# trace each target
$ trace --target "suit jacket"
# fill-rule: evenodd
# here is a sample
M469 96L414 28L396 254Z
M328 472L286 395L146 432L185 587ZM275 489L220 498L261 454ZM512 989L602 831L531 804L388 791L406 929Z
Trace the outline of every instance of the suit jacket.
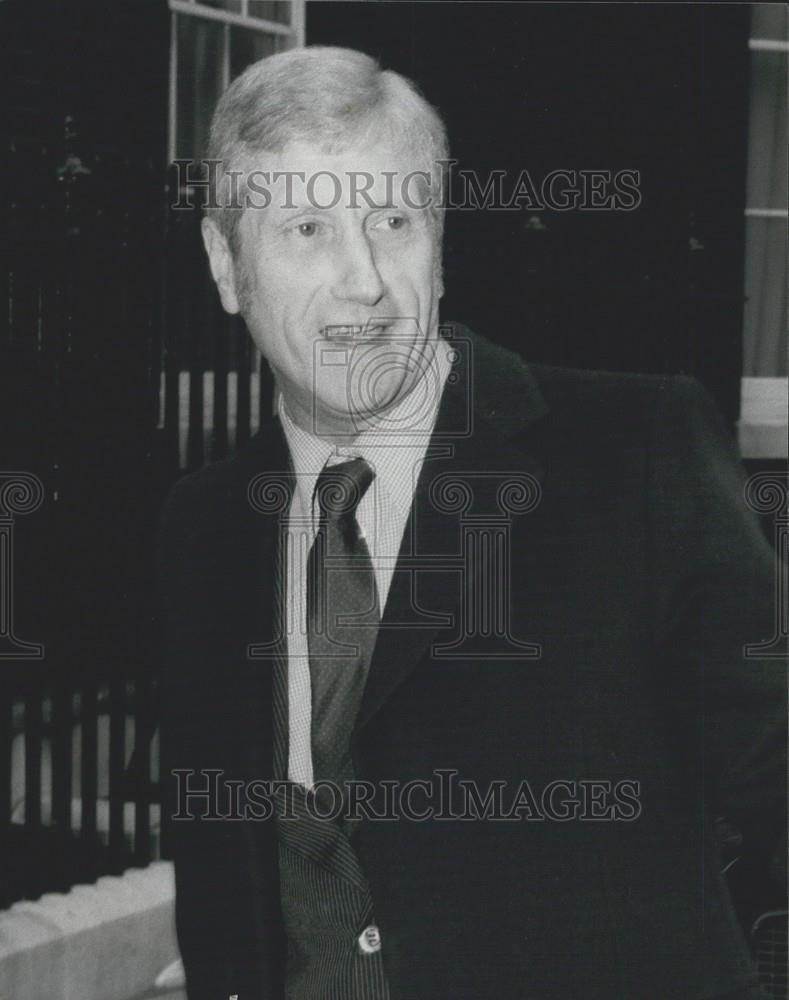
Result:
M370 883L393 1000L500 1000L504 998L709 998L752 987L754 975L722 875L714 819L723 815L743 834L743 850L770 856L785 826L785 669L781 661L743 657L743 646L773 636L774 559L743 499L742 476L728 432L702 389L691 379L528 367L517 357L454 325L460 359L444 392L432 445L421 471L353 739L357 779L373 782L473 782L481 815L489 789L523 806L514 818L457 818L469 794L422 819L429 792L412 784L411 816L361 821L353 842ZM160 528L160 583L167 624L166 663L162 688L164 766L172 813L178 808L173 769L192 769L192 789L207 781L205 770L242 783L281 774L284 717L282 653L275 569L288 498L288 455L279 423L273 418L238 455L179 481L165 508ZM258 1000L283 996L285 949L279 903L276 828L272 819L219 819L173 821L178 930L190 998ZM577 813L561 809L574 796L585 801Z

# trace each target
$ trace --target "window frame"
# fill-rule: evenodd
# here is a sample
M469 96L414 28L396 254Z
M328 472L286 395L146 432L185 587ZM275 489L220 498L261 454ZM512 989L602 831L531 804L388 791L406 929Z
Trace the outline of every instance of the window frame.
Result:
M303 47L305 43L305 0L289 0L290 20L287 24L262 18L249 13L250 0L240 0L241 14L207 6L196 0L168 0L171 20L169 76L168 139L168 163L172 163L177 155L176 141L177 131L178 69L178 17L197 17L223 25L222 42L222 90L230 84L230 28L241 27L264 35L275 36L285 41L285 48Z
M740 450L744 459L786 459L789 448L789 379L785 376L755 376L743 374L741 378L741 403L738 436ZM789 40L758 37L751 36L748 41L748 48L753 53L765 52L789 55ZM785 208L780 208L767 205L750 205L746 199L745 218L789 220L789 211ZM752 144L748 151L749 159L759 154Z

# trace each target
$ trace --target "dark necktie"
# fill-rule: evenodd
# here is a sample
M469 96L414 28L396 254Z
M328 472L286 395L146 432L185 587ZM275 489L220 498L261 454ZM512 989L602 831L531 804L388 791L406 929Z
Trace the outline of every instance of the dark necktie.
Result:
M307 566L307 624L312 697L311 737L314 781L329 780L339 783L353 778L350 739L360 705L380 621L378 595L369 551L356 519L356 509L375 475L365 459L357 458L343 463L324 468L316 484L316 498L320 512L319 529L309 554Z

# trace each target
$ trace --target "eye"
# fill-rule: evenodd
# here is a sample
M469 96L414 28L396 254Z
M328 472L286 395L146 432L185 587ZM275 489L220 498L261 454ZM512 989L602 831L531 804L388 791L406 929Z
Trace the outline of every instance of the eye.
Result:
M299 234L305 237L311 237L315 235L317 231L317 223L313 222L302 222L296 227Z
M380 216L373 221L371 228L376 230L393 233L403 231L408 224L409 220L405 214L393 214L385 216Z

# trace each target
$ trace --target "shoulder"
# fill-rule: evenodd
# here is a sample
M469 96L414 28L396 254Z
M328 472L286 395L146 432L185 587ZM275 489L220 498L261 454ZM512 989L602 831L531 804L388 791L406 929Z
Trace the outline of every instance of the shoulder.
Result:
M638 464L651 477L669 477L677 481L713 474L719 479L724 478L732 488L741 479L742 471L735 438L706 389L693 376L641 374L559 368L538 365L530 368L548 407L545 429L553 449L563 448L576 455L595 455L597 461L606 465L626 460L628 465Z
M691 414L697 411L706 412L715 408L703 386L694 377L679 375L628 373L555 367L543 365L529 365L530 369L551 411L570 409L575 416L596 417L607 420L625 419L649 423L674 415Z
M452 324L452 336L468 340L474 361L471 394L477 415L494 426L507 440L542 452L543 461L562 456L570 463L620 464L624 461L631 469L671 455L697 457L699 452L737 459L734 438L705 389L696 379L683 375L649 374L570 368L531 363L520 353L506 348L474 333L460 324Z
M529 371L545 403L544 431L557 443L562 442L573 451L589 449L611 453L624 448L632 456L636 451L648 462L672 452L685 455L711 449L728 453L731 458L738 459L734 438L706 389L693 377L681 375L626 373L529 365Z
M648 374L571 368L531 363L523 353L506 348L476 334L457 323L454 334L467 337L472 346L474 357L474 395L486 416L488 410L497 415L503 410L527 411L530 417L547 416L554 424L569 423L579 430L579 424L588 424L592 430L602 425L644 429L656 422L699 418L706 419L717 411L706 391L695 378L683 375Z
M211 463L191 473L184 475L173 485L160 510L157 532L157 551L160 564L177 561L189 550L196 550L198 540L211 538L212 544L224 545L241 531L254 516L249 494L258 477L273 469L272 458L264 436L259 435L231 457Z
M178 526L184 531L189 532L213 514L218 514L237 495L237 487L242 478L241 461L235 457L207 465L196 471L185 475L176 481L165 500L160 519L162 531L167 532Z
M270 473L284 473L288 467L288 453L282 430L277 419L263 425L257 433L229 457L212 462L195 471L182 476L173 486L164 504L164 517L177 513L187 516L190 511L197 515L207 516L215 512L232 513L232 506L246 503L249 488L258 475Z

